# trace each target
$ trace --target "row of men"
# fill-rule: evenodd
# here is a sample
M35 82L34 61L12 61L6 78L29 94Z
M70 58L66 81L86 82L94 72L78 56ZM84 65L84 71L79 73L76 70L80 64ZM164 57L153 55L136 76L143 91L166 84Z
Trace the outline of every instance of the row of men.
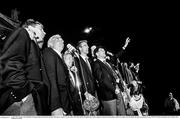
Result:
M132 107L136 108L138 104L134 103L129 103L130 100L135 99L140 100L140 107L142 107L145 103L143 95L139 95L138 81L130 75L127 64L120 64L124 66L125 76L122 76L118 68L109 62L107 62L106 50L104 47L100 46L95 47L92 51L93 57L88 59L89 49L87 40L82 40L78 42L77 49L68 43L65 52L61 52L65 49L64 41L59 34L54 35L50 37L47 43L47 47L41 51L42 46L44 41L45 33L43 29L43 25L39 22L32 19L28 19L23 26L17 29L8 37L7 37L2 49L0 57L0 114L3 115L133 115L137 112L139 115L143 115L140 112ZM125 50L130 40L131 39L127 39L126 42L121 51ZM123 53L121 52L116 55L116 60ZM132 84L131 88L127 87L127 84ZM129 77L125 82L124 77Z

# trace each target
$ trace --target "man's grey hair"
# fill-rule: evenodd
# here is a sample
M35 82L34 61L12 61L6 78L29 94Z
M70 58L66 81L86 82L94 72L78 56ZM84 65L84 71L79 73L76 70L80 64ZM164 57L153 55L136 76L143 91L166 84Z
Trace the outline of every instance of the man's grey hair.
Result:
M51 36L48 41L47 46L53 48L54 46L54 42L58 40L60 40L61 36L58 34Z

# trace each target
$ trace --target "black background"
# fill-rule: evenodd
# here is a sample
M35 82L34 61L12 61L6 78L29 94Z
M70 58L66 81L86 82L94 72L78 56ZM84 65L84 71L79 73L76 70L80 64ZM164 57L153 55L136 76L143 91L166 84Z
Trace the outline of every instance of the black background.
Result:
M11 14L11 9L17 8L18 11L20 11L19 20L23 22L28 18L32 18L39 21L44 25L46 34L45 41L47 41L49 37L55 34L60 34L66 43L64 44L71 43L76 46L77 41L81 39L87 39L90 45L95 44L100 44L105 46L110 52L116 53L123 45L127 37L130 37L131 41L120 61L127 62L131 61L136 63L140 61L140 78L146 87L144 93L150 108L150 115L161 115L163 111L163 104L165 99L168 95L169 90L173 92L175 97L180 101L179 90L179 62L178 57L179 53L178 50L179 30L178 7L174 4L169 3L145 2L140 1L138 2L129 2L125 3L119 2L107 2L103 1L95 2L91 1L81 2L83 1L75 2L70 1L62 2L63 1L56 2L52 1L46 2L28 1L18 2L6 1L7 3L1 5L0 12L8 16ZM82 32L86 26L92 26L93 30L90 34L86 35Z

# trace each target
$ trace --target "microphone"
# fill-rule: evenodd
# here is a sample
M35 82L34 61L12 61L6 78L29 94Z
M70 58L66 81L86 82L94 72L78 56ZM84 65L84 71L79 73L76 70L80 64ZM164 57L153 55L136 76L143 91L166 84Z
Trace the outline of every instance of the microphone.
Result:
M94 51L96 47L94 44L92 47L91 45L91 50Z
M68 45L65 47L67 47L69 52L74 53L78 58L78 51L75 47L70 44L66 44Z
M67 47L70 52L77 52L77 48L76 50L75 47L70 44L67 44Z
M114 54L108 51L106 53L111 56L114 56Z
M110 57L108 56L106 56L105 59L110 60Z

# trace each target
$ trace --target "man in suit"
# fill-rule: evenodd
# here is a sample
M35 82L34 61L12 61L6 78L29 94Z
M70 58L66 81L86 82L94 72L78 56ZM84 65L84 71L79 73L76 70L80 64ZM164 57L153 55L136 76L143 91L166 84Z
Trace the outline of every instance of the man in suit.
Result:
M47 89L45 84L41 76L41 68L40 55L38 46L37 42L39 41L43 41L43 39L45 35L42 24L32 19L28 19L22 27L16 29L7 39L2 50L2 53L0 59L0 74L2 79L0 81L0 114L5 115L43 115L48 113L46 111L47 103L45 100L47 95L43 92Z
M96 92L96 87L95 80L92 73L91 62L92 62L89 58L88 56L89 52L89 48L87 40L80 40L78 43L77 48L79 51L79 58L75 61L78 61L78 65L77 67L80 72L80 76L82 84L82 92L84 95L83 100L88 99L86 100L91 100L95 97L98 98Z
M94 51L94 55L98 58L97 59L94 63L93 68L94 75L98 83L98 94L100 101L101 99L102 105L102 115L124 115L126 114L124 105L123 100L121 93L121 91L118 83L120 82L116 80L117 78L114 73L113 68L110 63L107 63L106 60L106 54L105 50L102 46L98 46ZM117 107L118 103L120 103L119 107ZM119 98L118 102L117 104L117 98Z
M179 103L177 99L173 97L173 93L171 92L169 92L169 94L168 98L165 99L164 106L165 115L180 115L178 113L180 109Z
M57 35L53 35L53 36L49 38L48 43L48 47L44 49L43 54L44 61L47 73L50 83L50 91L51 91L49 96L50 100L50 107L51 115L57 115L62 116L60 115L65 115L69 114L71 109L70 104L70 100L69 87L70 83L68 79L68 72L67 67L62 58L62 51L64 48L64 41L58 33Z

